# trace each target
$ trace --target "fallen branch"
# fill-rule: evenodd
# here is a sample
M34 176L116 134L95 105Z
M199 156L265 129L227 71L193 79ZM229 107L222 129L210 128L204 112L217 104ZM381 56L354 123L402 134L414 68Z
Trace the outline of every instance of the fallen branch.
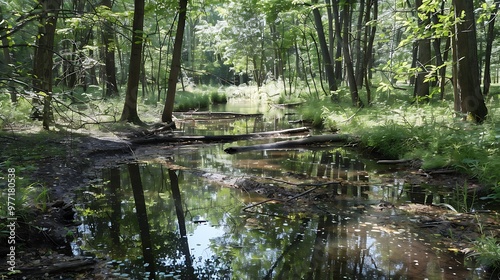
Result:
M312 188L294 196L286 200L279 199L275 198L271 198L260 202L249 205L243 208L242 207L242 211L246 211L247 209L252 208L259 205L272 201L285 202L285 203L303 196L317 189L319 187L314 187Z
M224 151L229 154L233 154L243 152L259 150L276 149L296 148L310 145L327 143L336 142L341 142L345 143L351 141L352 139L351 135L341 134L331 134L327 135L310 136L305 138L293 140L276 142L274 143L262 144L249 146L233 147L227 147Z
M263 115L262 113L248 114L244 113L226 112L221 112L201 111L192 111L190 112L186 112L182 114L185 116L200 116L221 117L249 117L262 117Z
M229 142L254 138L270 136L277 135L288 135L304 133L309 132L309 128L305 127L300 128L288 129L283 130L266 132L255 133L235 135L218 135L196 136L177 136L173 135L159 136L147 137L135 139L131 140L131 143L137 145L147 144L166 143L193 142Z
M406 159L401 159L397 160L379 160L378 159L377 164L398 164L410 162L412 160Z

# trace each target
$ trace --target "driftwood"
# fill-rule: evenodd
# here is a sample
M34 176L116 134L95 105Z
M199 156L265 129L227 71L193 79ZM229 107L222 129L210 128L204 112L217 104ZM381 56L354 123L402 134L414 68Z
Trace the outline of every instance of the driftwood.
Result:
M158 136L145 137L131 140L130 142L135 145L150 144L168 143L191 142L229 142L254 138L262 137L266 137L278 135L291 135L296 134L305 133L309 132L309 128L305 127L300 127L302 128L297 128L274 131L254 133L247 134L231 135L218 135L196 136L178 136L174 135Z
M259 150L278 149L297 148L317 144L321 144L335 142L343 142L341 143L349 142L352 138L351 136L344 134L331 134L325 135L311 136L299 139L286 141L282 141L273 143L263 144L249 146L233 147L229 147L224 150L226 153L233 154L243 152Z
M226 112L221 112L201 111L194 111L190 112L186 112L182 114L185 116L208 116L218 118L224 118L249 117L262 117L263 115L262 113L248 114L244 113Z
M396 160L379 160L378 159L377 164L398 164L410 162L412 160L406 159L400 159Z

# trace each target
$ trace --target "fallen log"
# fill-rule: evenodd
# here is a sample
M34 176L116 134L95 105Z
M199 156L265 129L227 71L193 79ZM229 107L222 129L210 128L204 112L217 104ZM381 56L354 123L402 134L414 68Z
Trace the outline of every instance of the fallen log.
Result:
M234 135L227 135L185 136L168 135L162 136L156 136L144 137L136 139L132 139L130 142L134 145L168 143L191 142L231 142L235 141L261 137L268 137L278 135L290 135L304 133L308 133L310 128L304 127L300 128L295 128L276 131L272 131L255 133Z
M295 140L283 141L273 143L254 145L249 146L233 147L227 147L224 151L229 154L233 154L243 152L259 150L278 149L297 148L317 144L321 144L335 142L341 142L345 143L349 142L354 139L350 135L344 134L331 134L327 135L323 135L311 136Z
M379 160L378 159L377 164L398 164L407 163L411 161L412 160L406 159L398 159L396 160Z
M190 112L186 112L182 113L182 115L187 116L200 116L221 117L226 117L224 118L231 117L261 117L264 115L261 113L246 113L226 112L221 112L201 111L192 111Z

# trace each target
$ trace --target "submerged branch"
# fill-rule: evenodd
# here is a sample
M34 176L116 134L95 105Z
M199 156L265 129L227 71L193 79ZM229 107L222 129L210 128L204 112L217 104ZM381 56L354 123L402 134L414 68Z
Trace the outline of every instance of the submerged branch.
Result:
M309 132L309 128L305 127L300 127L302 128L289 129L274 131L256 133L233 135L217 135L195 136L176 136L172 135L160 136L150 136L132 140L131 143L136 145L151 144L168 143L191 142L230 142L234 141L250 139L254 138L274 136L279 135L289 135L296 134L305 133Z
M352 136L345 134L331 134L327 135L310 136L305 138L293 140L277 142L273 143L236 147L227 147L224 151L229 154L233 154L243 152L259 150L275 149L279 149L296 148L317 144L332 143L332 142L341 143L347 143L353 140Z

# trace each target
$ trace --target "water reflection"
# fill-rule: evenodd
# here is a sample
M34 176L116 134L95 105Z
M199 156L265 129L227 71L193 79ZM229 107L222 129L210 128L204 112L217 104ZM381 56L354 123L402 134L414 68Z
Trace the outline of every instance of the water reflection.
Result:
M396 213L388 218L376 209L357 209L354 202L346 198L321 205L323 214L312 216L286 211L278 204L261 204L251 213L240 211L246 204L254 201L252 196L239 190L218 187L187 171L173 169L162 164L131 164L105 171L104 180L91 186L78 197L82 222L77 243L74 250L75 254L93 254L111 259L109 265L116 277L142 279L321 279L451 279L459 278L479 279L474 270L470 271L463 265L463 259L451 256L445 251L431 250L423 237L409 227L396 228L391 220L403 218ZM306 157L311 164L297 164L298 158L306 156L292 153L291 159L277 174L269 150L265 157L272 160L258 164L260 173L283 175L292 164L300 176L302 168L318 177L335 177L344 176L366 180L366 175L349 176L356 173L353 166L362 164L345 160L335 151L327 155L313 153ZM367 199L368 194L383 188L373 188L369 190L365 188L339 189L337 193ZM229 168L221 164L220 169ZM233 171L243 167L232 167Z

